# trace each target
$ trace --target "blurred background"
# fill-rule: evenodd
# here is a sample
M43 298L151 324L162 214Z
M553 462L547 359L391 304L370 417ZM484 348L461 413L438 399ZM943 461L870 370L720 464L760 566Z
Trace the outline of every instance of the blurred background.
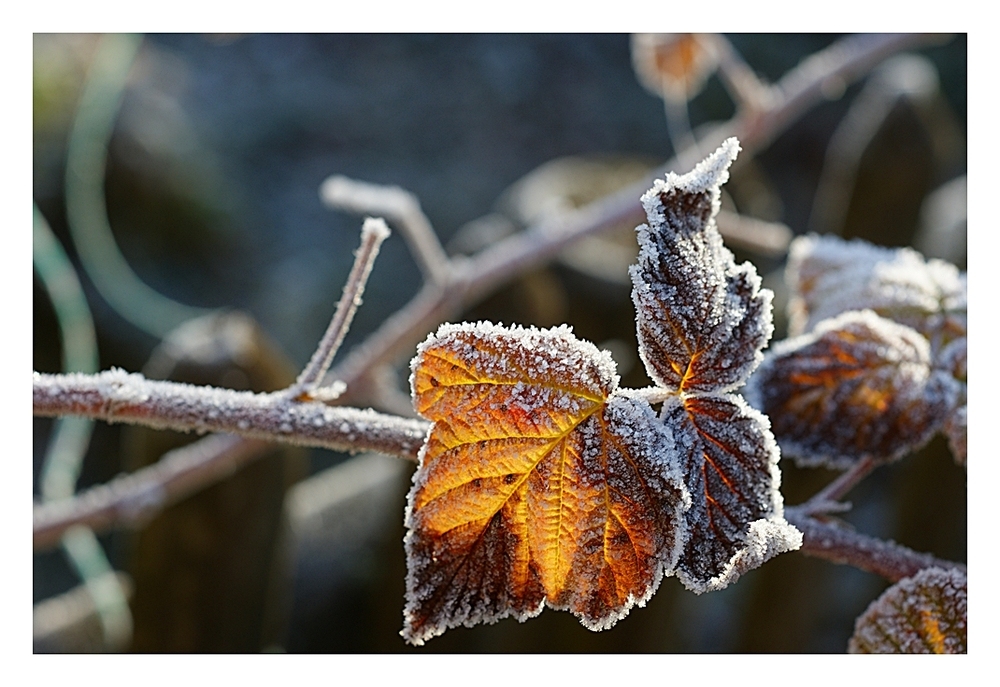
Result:
M77 274L92 320L97 350L78 365L241 389L274 390L293 382L329 322L357 246L361 217L323 206L318 188L330 174L403 187L415 194L449 254L471 254L552 214L585 204L637 180L678 153L686 165L685 142L738 111L716 54L680 51L684 68L672 87L648 71L665 45L680 50L677 39L602 35L34 35L34 200L40 215L35 228L34 367L55 373L72 364L39 260L64 251L63 269ZM158 514L138 529L111 532L34 553L35 651L250 652L844 652L856 618L889 583L871 574L793 553L780 556L725 590L696 597L668 578L649 603L604 633L589 633L569 614L547 610L534 620L451 631L416 650L399 638L404 600L403 507L414 465L396 458L277 447L239 473ZM917 249L966 267L966 37L936 36L884 62L855 84L830 84L825 98L734 171L722 204L731 217L723 231L738 260L751 259L776 293L776 340L784 336L783 254L790 236L816 230ZM522 275L463 313L462 319L551 326L564 322L616 356L624 387L650 384L637 357L627 266L636 256L632 225L578 243L549 265ZM966 560L966 476L939 437L914 455L877 471L849 495L856 508L844 517L861 531L951 560ZM34 496L40 501L100 483L154 461L194 437L101 423L78 430L78 464L61 487L44 466L53 449L54 421L34 418ZM420 290L421 274L396 231L379 256L341 357ZM730 57L770 84L840 35L726 35ZM829 470L802 470L782 461L785 504L801 503L834 476ZM405 394L407 355L388 384ZM39 244L39 225L47 225L57 244ZM399 393L375 405L399 413Z

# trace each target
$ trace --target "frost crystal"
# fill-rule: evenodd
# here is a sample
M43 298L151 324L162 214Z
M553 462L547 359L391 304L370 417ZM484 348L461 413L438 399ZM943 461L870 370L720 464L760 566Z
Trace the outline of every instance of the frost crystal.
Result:
M669 462L673 442L643 397L615 391L618 379L609 355L573 337L568 327L545 330L501 327L482 323L443 326L419 347L411 380L416 409L434 423L420 455L406 512L407 590L403 637L417 645L453 626L491 622L510 616L523 620L539 613L544 606L571 611L591 630L605 629L650 597L664 575L671 573L686 535L682 512L691 503L675 465Z
M714 219L719 209L720 186L728 177L728 169L739 149L736 139L730 139L686 176L668 174L665 181L659 180L641 197L649 223L637 228L640 251L637 265L630 267L641 357L652 379L666 388L688 391L730 391L741 385L762 357L761 350L773 332L771 317L771 291L760 288L761 281L750 262L737 266L717 230Z
M678 396L663 405L662 420L674 437L679 462L693 503L687 514L690 536L678 565L678 575L685 586L699 593L727 586L743 572L777 554L801 546L801 534L783 519L777 447L769 430L767 419L730 393L741 386L763 357L761 351L772 335L771 291L764 289L754 267L747 262L737 267L715 226L721 187L740 148L736 139L730 139L686 176L670 174L641 197L649 223L637 228L640 250L638 263L630 268L641 357L652 380Z

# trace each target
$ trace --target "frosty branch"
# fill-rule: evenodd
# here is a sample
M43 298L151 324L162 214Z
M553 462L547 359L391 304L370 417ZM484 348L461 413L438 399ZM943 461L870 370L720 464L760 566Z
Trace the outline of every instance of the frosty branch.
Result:
M34 414L41 416L81 415L113 422L123 422L179 431L218 431L246 437L252 442L213 436L165 455L159 463L67 499L34 507L34 546L41 549L56 543L60 535L73 524L86 524L98 531L137 523L170 504L235 471L240 466L260 455L270 441L345 450L373 450L414 461L431 423L351 408L336 408L317 402L290 402L286 393L256 394L148 380L139 375L110 370L97 375L35 375ZM963 567L815 519L804 508L787 508L785 517L804 533L802 553L839 563L846 563L895 581L925 567ZM232 412L220 412L220 406L233 408Z
M441 321L521 272L551 258L572 242L639 214L635 198L650 179L572 213L549 219L470 258L447 258L415 197L398 188L374 187L334 176L323 187L326 203L355 211L384 211L400 228L425 278L425 287L335 370L324 387L324 378L350 323L387 228L382 220L365 220L361 247L332 322L298 381L284 391L260 394L150 380L115 369L94 375L34 375L35 415L73 415L171 430L222 433L165 455L159 464L67 500L35 507L35 545L51 545L76 522L100 528L140 523L155 511L229 475L275 441L349 451L370 450L420 461L407 509L408 599L404 637L416 645L458 624L536 615L544 605L573 611L589 629L606 629L654 592L662 576L676 573L685 586L698 593L722 588L776 554L799 548L812 555L857 566L895 581L929 567L965 568L828 523L827 515L850 507L836 502L876 465L866 458L784 520L776 445L765 417L735 393L746 382L771 334L770 297L750 263L736 266L716 230L720 188L741 146L732 137L688 175L668 174L641 197L650 224L639 227L640 262L631 269L641 357L657 387L650 391L620 389L611 358L563 328L544 330L448 324L426 339L413 362L413 400L428 422L328 404L366 398L377 402L379 372ZM911 45L915 37L863 37L844 40L795 69L777 86L740 99L736 118L701 141L710 146L721 131L738 131L751 151L764 145L821 94L828 82L850 80L892 51ZM432 589L452 566L489 569L498 551L509 561L542 552L540 580L515 569L498 571L507 598L495 605L484 589L456 585ZM572 537L544 525L550 515L562 523L564 497L605 504L571 526ZM493 514L473 519L485 529L470 551L467 538L448 539L474 502ZM554 455L562 470L580 471L577 487L545 486L546 462ZM596 548L578 545L600 535L604 552L569 573L562 562ZM942 403L957 407L959 385L942 370ZM610 574L627 586L613 589L600 581ZM481 473L484 456L503 474ZM620 565L633 552L639 562L633 571ZM512 558L504 552L513 542L525 549ZM478 445L474 460L462 452ZM534 500L530 514L519 504ZM446 610L466 607L464 617ZM664 404L656 415L649 403Z

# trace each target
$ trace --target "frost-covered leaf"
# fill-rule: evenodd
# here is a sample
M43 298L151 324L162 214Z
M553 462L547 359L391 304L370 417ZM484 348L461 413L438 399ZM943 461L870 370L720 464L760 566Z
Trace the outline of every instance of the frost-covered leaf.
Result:
M865 457L886 461L896 459L924 444L938 430L959 399L961 384L947 372L933 367L928 340L914 330L881 317L869 310L846 313L820 323L814 332L780 342L772 348L744 392L751 404L768 415L782 452L803 465L822 465L844 468Z
M637 228L640 251L638 263L631 268L640 353L650 376L662 387L676 395L663 406L661 419L674 437L693 507L687 514L691 538L678 565L678 575L687 588L700 592L723 588L743 573L777 554L801 546L801 534L784 521L779 487L778 450L764 416L746 406L742 399L727 393L741 386L762 357L761 350L772 334L770 290L760 289L760 280L751 264L736 265L715 226L720 189L739 150L738 141L730 139L686 176L670 174L641 197L649 223Z
M714 394L667 401L662 412L664 423L671 428L687 486L691 494L692 506L687 514L689 538L677 567L678 577L686 587L699 593L724 588L746 571L757 567L777 554L800 548L802 541L801 533L782 518L783 502L779 491L780 475L777 465L779 455L766 418L746 404L741 397L728 394Z
M672 572L686 533L682 513L690 502L678 471L671 461L672 441L645 400L617 390L618 379L610 355L574 338L569 327L542 330L481 324L443 325L420 346L412 364L411 385L417 411L434 422L422 452L408 499L406 547L408 561L407 592L403 637L417 645L451 627L494 621L511 615L521 620L538 614L544 606L572 611L590 630L610 627L635 604L645 604L665 574Z
M856 621L854 634L849 641L848 651L852 653L908 653L958 654L967 653L967 577L963 572L954 569L928 568L895 584L883 593Z
M714 220L719 208L720 187L728 178L728 169L740 149L733 137L683 177L670 173L641 197L649 223L637 228L640 252L637 264L630 267L641 357L651 378L667 389L687 392L730 391L742 385L762 356L761 351L773 332L771 317L772 291L760 288L760 279L750 262L736 266L731 252L724 246Z
M847 241L834 236L809 235L797 239L790 245L786 279L793 293L789 303L790 333L795 335L810 331L821 321L847 311L869 309L889 319L916 329L937 345L967 334L967 279L954 265L937 259L926 260L913 249L879 247L860 240Z

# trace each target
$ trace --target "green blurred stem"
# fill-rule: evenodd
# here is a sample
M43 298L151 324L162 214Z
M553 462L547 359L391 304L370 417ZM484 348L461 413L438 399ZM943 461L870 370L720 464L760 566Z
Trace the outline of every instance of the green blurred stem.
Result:
M36 272L51 300L59 326L63 351L63 366L66 371L95 373L99 365L95 331L92 317L74 268L36 205L33 209L33 261ZM108 559L91 529L76 526L66 533L61 542L66 555L92 595L109 648L120 650L126 648L131 637L132 621L124 591L113 574ZM73 494L93 428L93 421L83 418L58 418L55 424L40 476L41 499L48 501L70 498Z
M103 298L125 319L142 330L161 338L184 321L207 314L209 310L187 306L163 296L141 281L127 263L117 246L108 220L105 196L105 177L108 149L128 75L139 49L142 36L129 34L108 34L100 40L83 89L77 113L68 140L65 190L67 219L72 237L84 269Z

